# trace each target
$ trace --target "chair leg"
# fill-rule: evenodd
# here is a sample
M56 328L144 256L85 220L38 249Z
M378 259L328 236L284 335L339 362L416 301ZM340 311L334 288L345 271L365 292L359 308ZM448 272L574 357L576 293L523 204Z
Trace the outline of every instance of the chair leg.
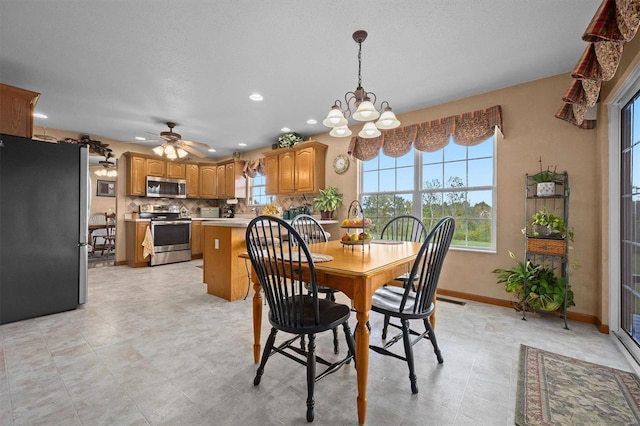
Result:
M276 327L273 327L269 336L266 343L262 356L261 362L258 368L256 375L254 379L254 386L260 385L261 378L262 374L263 376L265 366L268 359L273 348L277 331Z
M306 403L307 409L306 418L308 422L313 422L314 418L314 407L315 403L314 398L314 393L316 369L315 340L315 334L309 334L308 350L307 355L307 381L308 395Z
M345 336L349 353L346 355L349 356L349 355L353 356L354 366L357 370L357 367L355 359L355 341L354 336L351 332L351 331L347 321L343 325L343 329Z
M300 348L302 351L306 351L305 346L306 348L305 340L305 336L303 333L300 337Z
M404 342L405 355L409 370L409 377L411 384L412 394L418 394L417 379L415 372L413 353L411 341L410 328L408 319L401 320L402 324L403 344Z
M333 331L333 336L334 350L334 354L338 354L339 352L339 348L338 333L337 328L335 328L331 331Z
M390 316L389 315L385 315L384 318L384 322L382 332L382 339L386 339L387 335L387 331L390 320Z
M442 364L443 363L443 359L439 347L438 347L436 338L435 333L428 318L427 318L423 320L425 325L425 327L429 334L429 338L433 346L435 355L436 355L438 362L438 363Z

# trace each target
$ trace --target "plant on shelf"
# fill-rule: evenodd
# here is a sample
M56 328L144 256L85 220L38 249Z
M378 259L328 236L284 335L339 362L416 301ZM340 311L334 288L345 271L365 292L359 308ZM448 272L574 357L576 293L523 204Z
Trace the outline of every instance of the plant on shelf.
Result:
M331 218L335 210L343 205L342 200L343 194L338 193L337 188L331 186L324 189L319 190L320 194L319 197L314 198L313 203L315 209L321 212L322 218Z
M282 148L286 148L291 147L299 143L303 142L302 136L297 133L293 132L288 132L290 133L285 133L281 134L278 138L278 147Z
M574 294L569 285L567 289L567 278L556 276L553 269L539 264L535 264L528 260L524 262L517 260L513 252L509 252L510 257L516 261L517 265L507 269L496 269L492 272L498 274L498 283L504 285L506 292L515 294L516 300L513 307L517 310L521 310L524 305L534 310L549 311L555 311L563 307L566 289L567 307L575 306L574 299Z
M546 205L542 209L532 215L529 223L527 227L524 231L529 236L537 237L542 236L557 238L559 239L569 237L570 241L574 242L574 233L572 229L567 229L566 223L562 217L555 215L548 210Z
M556 195L556 184L563 182L564 174L555 172L557 166L553 166L553 170L551 170L551 166L548 166L546 170L542 170L542 161L540 157L539 161L540 165L540 171L530 177L532 183L536 184L536 195L539 197L548 197Z

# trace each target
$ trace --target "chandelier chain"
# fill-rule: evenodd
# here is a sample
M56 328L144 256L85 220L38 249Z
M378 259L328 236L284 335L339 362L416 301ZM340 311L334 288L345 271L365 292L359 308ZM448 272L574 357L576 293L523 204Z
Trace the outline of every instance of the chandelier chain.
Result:
M362 86L361 81L361 65L362 61L361 58L361 54L362 42L359 42L358 45L359 45L358 56L358 61L359 65L358 72L358 87L360 87Z

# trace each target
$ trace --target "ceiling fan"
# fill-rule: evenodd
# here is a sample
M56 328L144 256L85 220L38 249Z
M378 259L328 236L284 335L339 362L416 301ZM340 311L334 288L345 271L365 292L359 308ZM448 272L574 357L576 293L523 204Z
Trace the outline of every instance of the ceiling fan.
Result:
M190 153L198 157L203 158L207 156L193 147L198 147L206 149L210 148L209 146L203 143L183 140L181 135L173 131L173 129L177 124L173 122L166 122L167 126L169 127L169 131L164 131L159 134L164 143L152 149L159 156L165 155L168 159L184 158Z

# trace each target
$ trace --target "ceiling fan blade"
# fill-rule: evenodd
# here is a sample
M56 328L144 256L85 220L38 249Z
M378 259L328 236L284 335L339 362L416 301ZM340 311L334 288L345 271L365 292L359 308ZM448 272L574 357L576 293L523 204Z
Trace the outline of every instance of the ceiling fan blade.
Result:
M202 158L206 157L206 155L189 146L185 144L186 145L182 145L181 148L190 153L200 158Z
M203 143L185 140L182 140L182 142L186 145L187 145L195 146L207 149L211 148L210 147L209 145Z

